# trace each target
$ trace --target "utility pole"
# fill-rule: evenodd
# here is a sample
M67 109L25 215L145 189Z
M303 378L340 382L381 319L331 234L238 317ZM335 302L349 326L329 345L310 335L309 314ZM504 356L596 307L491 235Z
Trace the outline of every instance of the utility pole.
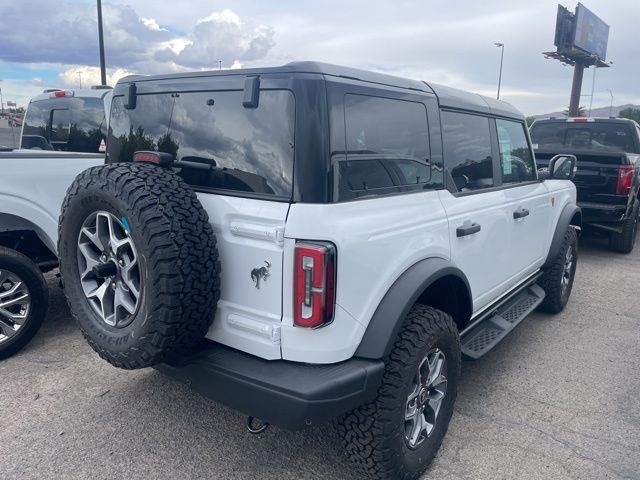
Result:
M97 14L98 24L99 46L100 63L101 75L101 85L107 85L106 76L105 58L104 47L103 28L102 13L102 9L101 0L97 0Z
M4 105L2 97L2 90L0 87L0 109L3 116L4 114Z
M500 97L501 81L503 65L504 49L504 44L502 43L495 43L494 45L499 48L501 48L501 56L500 61L499 78L498 82L497 99L501 98Z

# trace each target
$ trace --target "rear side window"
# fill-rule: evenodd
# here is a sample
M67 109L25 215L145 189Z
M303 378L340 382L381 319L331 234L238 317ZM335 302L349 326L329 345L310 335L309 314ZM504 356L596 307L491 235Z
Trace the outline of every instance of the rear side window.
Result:
M176 171L186 182L195 187L275 196L290 199L292 192L295 105L293 93L283 90L262 90L260 94L258 108L244 108L242 91L207 92L189 92L166 94L138 95L136 108L132 110L123 109L124 97L115 97L112 104L108 145L109 162L131 161L135 151L148 150L165 152L174 155Z
M443 111L441 117L443 134L444 162L447 171L457 190L462 192L488 188L494 186L493 175L493 164L489 118L483 116Z
M359 197L420 190L432 188L432 169L430 159L429 134L426 107L421 103L392 99L359 95L345 95L345 105L346 151L343 158L338 161L339 200L351 200Z
M531 181L536 179L534 163L524 129L524 124L512 121L497 119L496 123L499 145L501 162L502 178L502 183L513 183Z
M534 147L542 150L549 149L557 149L561 147L566 147L576 149L603 150L609 150L632 153L637 153L633 138L633 130L629 124L620 122L560 122L538 122L531 127L531 137Z
M106 138L106 123L103 100L99 98L70 97L35 101L29 104L25 118L20 148L27 149L56 150L74 152L99 153L101 144Z

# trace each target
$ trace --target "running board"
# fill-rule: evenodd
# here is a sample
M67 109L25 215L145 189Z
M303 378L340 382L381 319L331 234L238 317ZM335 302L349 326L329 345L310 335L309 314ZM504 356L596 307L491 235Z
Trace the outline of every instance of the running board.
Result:
M488 316L461 336L461 350L464 355L473 359L477 359L492 349L544 300L545 293L541 287L535 283L525 288L506 303L495 310L493 314Z

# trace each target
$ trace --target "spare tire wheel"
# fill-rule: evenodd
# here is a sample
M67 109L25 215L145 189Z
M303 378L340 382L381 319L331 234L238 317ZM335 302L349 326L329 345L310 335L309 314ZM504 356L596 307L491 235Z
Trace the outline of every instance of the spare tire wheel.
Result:
M194 193L181 178L170 170L148 163L121 163L93 167L79 174L69 188L63 204L59 228L60 269L68 302L84 336L95 351L114 366L129 369L148 367L189 351L205 335L213 320L220 291L220 267L215 237L206 212Z

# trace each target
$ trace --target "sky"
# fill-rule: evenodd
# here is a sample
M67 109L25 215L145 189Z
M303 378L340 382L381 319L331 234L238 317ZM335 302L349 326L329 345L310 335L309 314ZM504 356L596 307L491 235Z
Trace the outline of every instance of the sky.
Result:
M214 69L231 68L281 65L296 60L314 60L367 69L459 88L495 97L501 56L495 42L505 43L501 97L529 115L558 111L567 108L573 69L543 57L542 52L552 50L558 0L396 0L392 1L362 0L270 0L191 0L185 2L154 0L127 0L111 2L104 0L103 7L108 84L130 73L147 74ZM0 5L0 85L5 103L8 99L23 105L46 87L75 88L99 83L96 1L74 0L1 0ZM640 0L585 0L584 4L611 26L607 58L613 66L596 70L593 107L608 106L613 93L614 105L640 102L640 42L637 32L640 25ZM585 71L582 94L587 95L592 91L593 68ZM577 2L561 2L572 11ZM584 95L581 104L589 107L590 97Z

